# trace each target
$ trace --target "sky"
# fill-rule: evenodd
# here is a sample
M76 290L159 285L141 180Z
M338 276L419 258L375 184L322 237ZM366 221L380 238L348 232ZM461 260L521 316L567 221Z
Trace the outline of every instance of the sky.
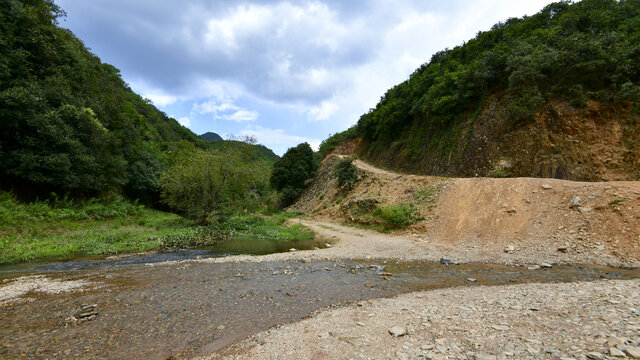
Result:
M288 1L254 0L241 1L219 0L54 0L68 14L59 25L70 29L96 56L120 69L123 79L134 91L149 99L160 109L197 134L213 131L226 138L230 136L255 136L257 141L281 155L290 147L307 141L315 150L322 140L355 124L361 115L373 108L386 91L404 80L436 52L459 45L507 18L535 14L551 1L545 0L348 0Z

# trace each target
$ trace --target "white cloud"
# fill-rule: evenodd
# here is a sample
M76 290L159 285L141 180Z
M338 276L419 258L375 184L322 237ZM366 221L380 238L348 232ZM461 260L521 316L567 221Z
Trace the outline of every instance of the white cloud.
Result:
M243 110L239 110L229 115L222 115L221 118L238 122L245 122L254 121L259 118L257 117L259 116L258 112L254 111Z
M188 127L191 125L191 120L187 117L182 117L176 120L183 126Z
M313 150L317 150L321 142L321 140L294 135L287 134L284 129L271 129L256 125L257 126L248 127L240 131L240 136L254 136L258 142L272 149L281 155L286 149L305 142L309 143Z
M318 106L313 106L308 112L309 119L313 121L321 121L330 119L336 112L340 110L340 108L335 102L331 101L324 101Z

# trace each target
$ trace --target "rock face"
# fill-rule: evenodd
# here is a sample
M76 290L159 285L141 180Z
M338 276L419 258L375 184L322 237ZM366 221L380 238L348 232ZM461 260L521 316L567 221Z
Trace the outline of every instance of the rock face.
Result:
M553 100L540 108L533 120L513 126L506 117L504 101L498 95L488 98L480 114L462 121L458 138L453 139L449 156L444 156L429 145L437 146L437 139L425 139L420 153L416 155L411 141L395 138L393 146L377 143L360 142L357 153L361 158L382 167L405 173L458 177L505 175L515 177L530 177L553 178L586 181L639 180L640 148L636 145L640 134L640 128L634 125L640 117L631 104L616 106L590 101L585 109L577 109L560 100Z

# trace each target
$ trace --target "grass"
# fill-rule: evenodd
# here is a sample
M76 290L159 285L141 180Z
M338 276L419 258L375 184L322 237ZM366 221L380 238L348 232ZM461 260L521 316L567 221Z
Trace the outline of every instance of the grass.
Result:
M424 218L415 215L416 209L414 205L409 203L400 203L402 204L384 205L379 205L371 206L371 204L365 205L355 209L351 215L352 221L345 225L354 226L358 228L372 229L384 233L391 231L389 230L404 228Z
M177 215L159 211L115 197L108 200L92 200L84 202L75 202L65 198L21 204L12 194L0 192L0 263L12 263L53 259L69 259L73 257L107 255L154 250L164 250L215 245L231 236L250 238L266 238L280 240L313 238L313 233L299 225L286 226L285 222L296 213L277 213L272 216L250 215L235 215L208 225L198 225Z

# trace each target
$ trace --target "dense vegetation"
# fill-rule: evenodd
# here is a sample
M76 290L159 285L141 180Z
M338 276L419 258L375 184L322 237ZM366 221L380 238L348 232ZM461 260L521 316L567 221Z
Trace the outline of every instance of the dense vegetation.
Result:
M490 31L482 32L461 46L439 52L412 74L409 79L387 91L375 108L361 116L355 128L333 136L325 141L321 148L325 154L344 138L363 137L360 154L369 158L384 158L383 164L402 170L402 165L395 166L392 162L406 164L409 169L418 161L444 164L439 167L423 165L435 174L464 159L469 163L460 165L462 171L447 173L462 175L466 166L480 159L464 157L472 135L473 123L490 99L497 112L491 113L491 117L505 119L509 128L514 129L529 124L539 110L552 100L565 102L575 109L585 108L589 99L610 106L632 102L638 104L640 93L640 0L584 0L577 3L567 2L552 3L533 16L514 18L495 25ZM500 124L483 130L490 134L504 127ZM379 156L392 151L394 155Z
M270 183L273 188L281 192L281 202L280 206L286 206L292 203L301 193L307 180L315 176L318 166L317 162L314 159L314 155L313 151L308 143L302 143L295 147L288 149L281 159L274 164L270 179Z
M243 214L230 215L214 223L201 225L179 216L151 209L139 204L124 200L119 195L103 200L78 201L67 198L52 198L48 200L25 203L19 201L9 193L0 191L0 264L49 259L66 259L76 256L110 255L151 250L165 250L217 245L231 237L251 241L256 238L278 242L295 239L312 240L313 234L301 226L288 226L284 224L289 214L283 213L269 217Z
M207 132L198 136L200 138L205 141L216 141L223 140L223 138L219 135L217 133L211 132Z

